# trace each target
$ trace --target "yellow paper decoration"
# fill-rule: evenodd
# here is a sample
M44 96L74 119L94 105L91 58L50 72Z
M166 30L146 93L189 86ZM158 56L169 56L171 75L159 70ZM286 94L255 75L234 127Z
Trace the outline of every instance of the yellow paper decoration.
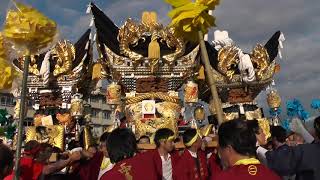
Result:
M23 52L24 53L27 51L33 54L37 53L40 50L47 47L51 43L52 43L57 33L57 28L56 23L45 16L35 9L31 7L25 5L21 3L16 3L16 9L12 9L8 11L6 19L3 33L6 38L14 43L15 49Z
M3 89L8 89L12 87L13 80L18 74L13 68L11 64L7 61L6 50L4 46L4 43L2 34L0 32L0 76L1 74L0 83L0 90Z
M215 25L215 18L207 13L209 10L213 10L219 3L219 0L196 0L194 3L190 0L164 0L171 5L174 9L167 14L172 20L170 26L175 27L175 35L184 37L188 40L196 42L198 41L198 31L201 30L205 34L207 33L209 28Z

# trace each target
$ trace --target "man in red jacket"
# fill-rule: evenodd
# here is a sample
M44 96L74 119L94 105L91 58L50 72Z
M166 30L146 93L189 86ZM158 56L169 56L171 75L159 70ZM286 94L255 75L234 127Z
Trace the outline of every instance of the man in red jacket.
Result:
M167 128L164 128L157 130L154 137L154 141L156 145L157 149L152 151L148 152L155 165L158 180L172 180L175 178L173 178L176 173L176 166L178 162L179 158L179 156L178 152L174 151L174 142L175 136L173 131Z
M218 131L219 139L219 153L224 165L226 165L228 169L222 172L216 176L211 177L211 180L237 180L241 179L250 180L278 180L282 179L273 172L263 165L255 158L256 144L256 138L255 134L252 129L248 128L247 123L241 120L233 120L221 124L221 125Z
M177 169L178 169L177 175L176 179L181 180L206 180L208 177L208 170L206 156L204 152L199 149L201 149L202 141L200 135L196 129L188 129L184 132L183 137L183 141L186 148L180 158Z
M137 152L137 147L136 140L134 134L130 130L125 128L121 129L117 128L109 136L107 142L107 149L111 162L115 164L113 168L105 173L100 179L103 180L157 180L155 168L153 162L150 158L147 153L136 154Z

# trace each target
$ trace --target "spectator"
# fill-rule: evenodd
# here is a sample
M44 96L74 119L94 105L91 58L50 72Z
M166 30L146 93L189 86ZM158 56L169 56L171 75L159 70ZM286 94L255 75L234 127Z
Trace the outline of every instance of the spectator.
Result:
M282 176L290 176L296 174L296 180L316 180L320 179L320 155L319 157L320 151L320 142L314 142L311 144L304 144L293 147L288 146L282 149L281 153L274 151L267 151L266 156L268 162L268 166ZM314 127L317 137L320 138L320 116L314 120ZM309 142L313 138L310 138Z

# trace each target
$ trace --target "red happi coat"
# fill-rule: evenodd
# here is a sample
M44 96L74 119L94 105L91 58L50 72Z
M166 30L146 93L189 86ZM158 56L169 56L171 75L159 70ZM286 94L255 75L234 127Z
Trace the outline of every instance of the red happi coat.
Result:
M111 170L106 172L100 179L101 180L157 180L157 177L155 167L153 162L149 155L145 153L141 153L131 158L123 160L115 164L115 165Z
M206 157L205 153L202 151L198 151L197 156L199 160L200 168L200 175L198 172L197 166L195 160L187 149L185 149L179 160L177 168L177 172L175 175L175 180L207 180L208 178L208 169Z
M148 152L147 153L153 161L157 175L157 179L160 180L162 180L163 173L162 166L162 161L159 153L158 150L152 150ZM175 178L177 171L177 167L180 156L178 151L173 151L175 152L170 153L171 159L172 170L172 174L173 180L175 180L174 176Z
M269 169L263 165L261 164L254 164L250 165L237 165L232 167L227 170L223 171L219 174L216 176L211 177L211 180L281 180L281 178Z
M208 165L209 175L211 179L213 177L218 175L216 174L219 174L222 170L222 169L219 163L217 162L218 160L217 154L213 153L212 153L208 159Z
M101 164L103 159L104 155L103 153L98 151L99 152L96 152L94 156L89 160L84 162L81 162L78 168L79 168L77 174L78 172L78 180L97 180L98 178L99 173Z

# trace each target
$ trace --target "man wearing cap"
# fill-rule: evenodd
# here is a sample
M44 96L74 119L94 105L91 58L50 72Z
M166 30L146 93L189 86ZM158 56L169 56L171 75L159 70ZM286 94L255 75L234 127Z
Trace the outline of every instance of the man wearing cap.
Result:
M199 133L196 129L188 129L184 132L183 137L183 141L186 148L180 158L177 169L178 169L177 175L177 179L180 180L206 180L208 177L208 173L207 162L205 153L201 150L202 141L201 137Z

